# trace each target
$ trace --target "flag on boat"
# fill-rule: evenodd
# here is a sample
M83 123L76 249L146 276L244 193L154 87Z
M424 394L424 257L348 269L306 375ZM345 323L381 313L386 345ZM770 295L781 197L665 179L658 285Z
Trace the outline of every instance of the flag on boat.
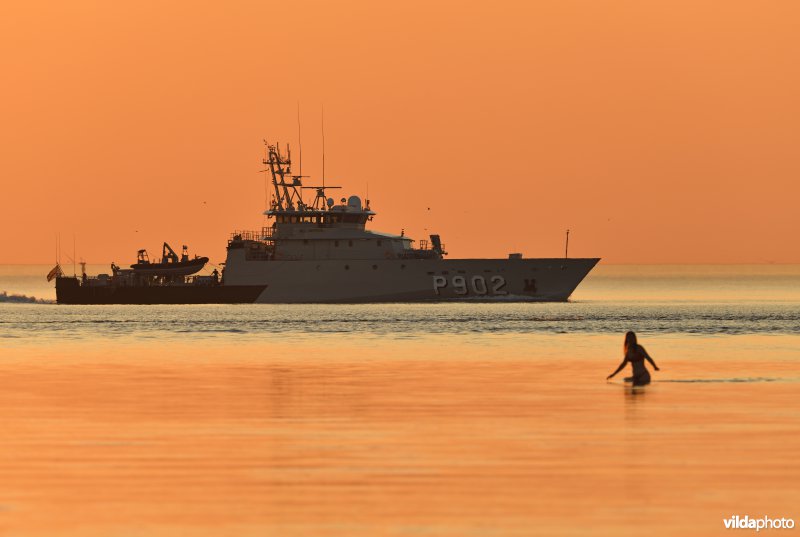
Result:
M63 272L59 264L57 264L47 275L47 281L49 282L54 279L54 278L63 276Z

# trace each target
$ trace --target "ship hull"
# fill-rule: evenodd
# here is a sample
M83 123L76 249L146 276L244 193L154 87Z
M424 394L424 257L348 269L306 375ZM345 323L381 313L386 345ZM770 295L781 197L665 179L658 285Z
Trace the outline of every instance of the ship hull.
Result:
M522 301L526 302L565 301L600 259L457 259L453 260L409 259L375 260L253 261L229 257L225 273L225 283L221 285L87 286L75 278L58 278L56 282L57 302L61 304L222 304L245 303L356 303L456 301L492 302Z
M459 301L565 301L600 259L452 259L330 260L266 260L260 261L237 259L234 252L230 252L225 273L225 285L265 285L265 288L255 301L259 303L359 303L382 302Z
M207 286L203 285L161 286L117 286L113 285L97 286L81 285L77 278L56 278L56 295L58 304L221 304L254 303L264 290L265 285L233 286L223 285Z

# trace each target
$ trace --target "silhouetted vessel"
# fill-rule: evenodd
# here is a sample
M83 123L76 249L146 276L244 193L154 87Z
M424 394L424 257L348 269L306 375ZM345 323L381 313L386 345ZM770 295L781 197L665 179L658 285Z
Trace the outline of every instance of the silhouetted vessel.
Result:
M131 265L130 267L136 274L158 276L187 276L200 271L205 265L209 261L209 257L196 257L189 260L187 246L183 246L182 256L179 258L177 254L171 248L168 243L163 242L162 257L160 262L151 263L146 250L142 249L137 252L137 263Z
M155 282L146 283L93 278L85 281L75 277L58 277L56 281L57 303L62 304L230 304L255 302L266 286L262 285L246 286L228 286L199 279L188 279L182 282L171 282L167 283Z
M91 277L86 275L84 262L81 277L66 277L58 265L47 277L55 276L57 302L63 304L180 304L203 303L253 303L263 291L266 285L254 285L226 286L221 284L219 272L215 269L210 276L191 276L204 268L208 261L208 257L189 258L186 245L180 258L165 241L161 260L151 263L145 249L137 252L137 263L130 265L131 269L122 269L115 264L111 263L111 274L101 274Z
M151 264L142 250L130 271L114 270L112 276L102 275L90 279L58 277L56 286L58 303L343 303L466 300L489 301L565 301L600 259L596 258L567 258L523 259L521 254L510 254L508 259L444 259L447 254L438 234L418 243L402 232L398 235L367 230L365 225L375 217L368 200L362 201L358 196L342 197L338 203L326 192L339 187L302 185L303 175L292 175L289 148L283 155L278 145L267 144L266 170L271 174L273 193L272 205L264 214L275 222L259 231L241 231L233 233L228 241L226 262L221 276L187 276L200 270L208 258L179 259L165 242L161 263ZM301 189L312 189L317 193L311 205L304 202Z

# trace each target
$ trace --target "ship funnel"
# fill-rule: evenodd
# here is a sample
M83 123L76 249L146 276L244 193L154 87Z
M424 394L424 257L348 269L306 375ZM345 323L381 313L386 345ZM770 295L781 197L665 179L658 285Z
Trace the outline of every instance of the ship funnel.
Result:
M443 251L440 236L437 234L433 235L430 235L431 245L432 243L432 249L440 253Z

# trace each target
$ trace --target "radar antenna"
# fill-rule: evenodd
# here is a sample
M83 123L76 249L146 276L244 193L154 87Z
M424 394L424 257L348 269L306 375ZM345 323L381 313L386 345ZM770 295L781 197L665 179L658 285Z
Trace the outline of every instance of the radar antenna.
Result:
M324 105L322 105L321 114L321 123L322 145L322 188L325 189L325 143L324 120Z
M343 187L337 186L326 186L302 186L303 189L316 189L316 195L314 200L311 206L313 210L326 210L327 206L326 203L327 199L326 190L335 189L339 189Z
M297 115L298 137L299 163L299 177L302 177L302 153L301 132L300 109L300 104L298 100L297 107Z

